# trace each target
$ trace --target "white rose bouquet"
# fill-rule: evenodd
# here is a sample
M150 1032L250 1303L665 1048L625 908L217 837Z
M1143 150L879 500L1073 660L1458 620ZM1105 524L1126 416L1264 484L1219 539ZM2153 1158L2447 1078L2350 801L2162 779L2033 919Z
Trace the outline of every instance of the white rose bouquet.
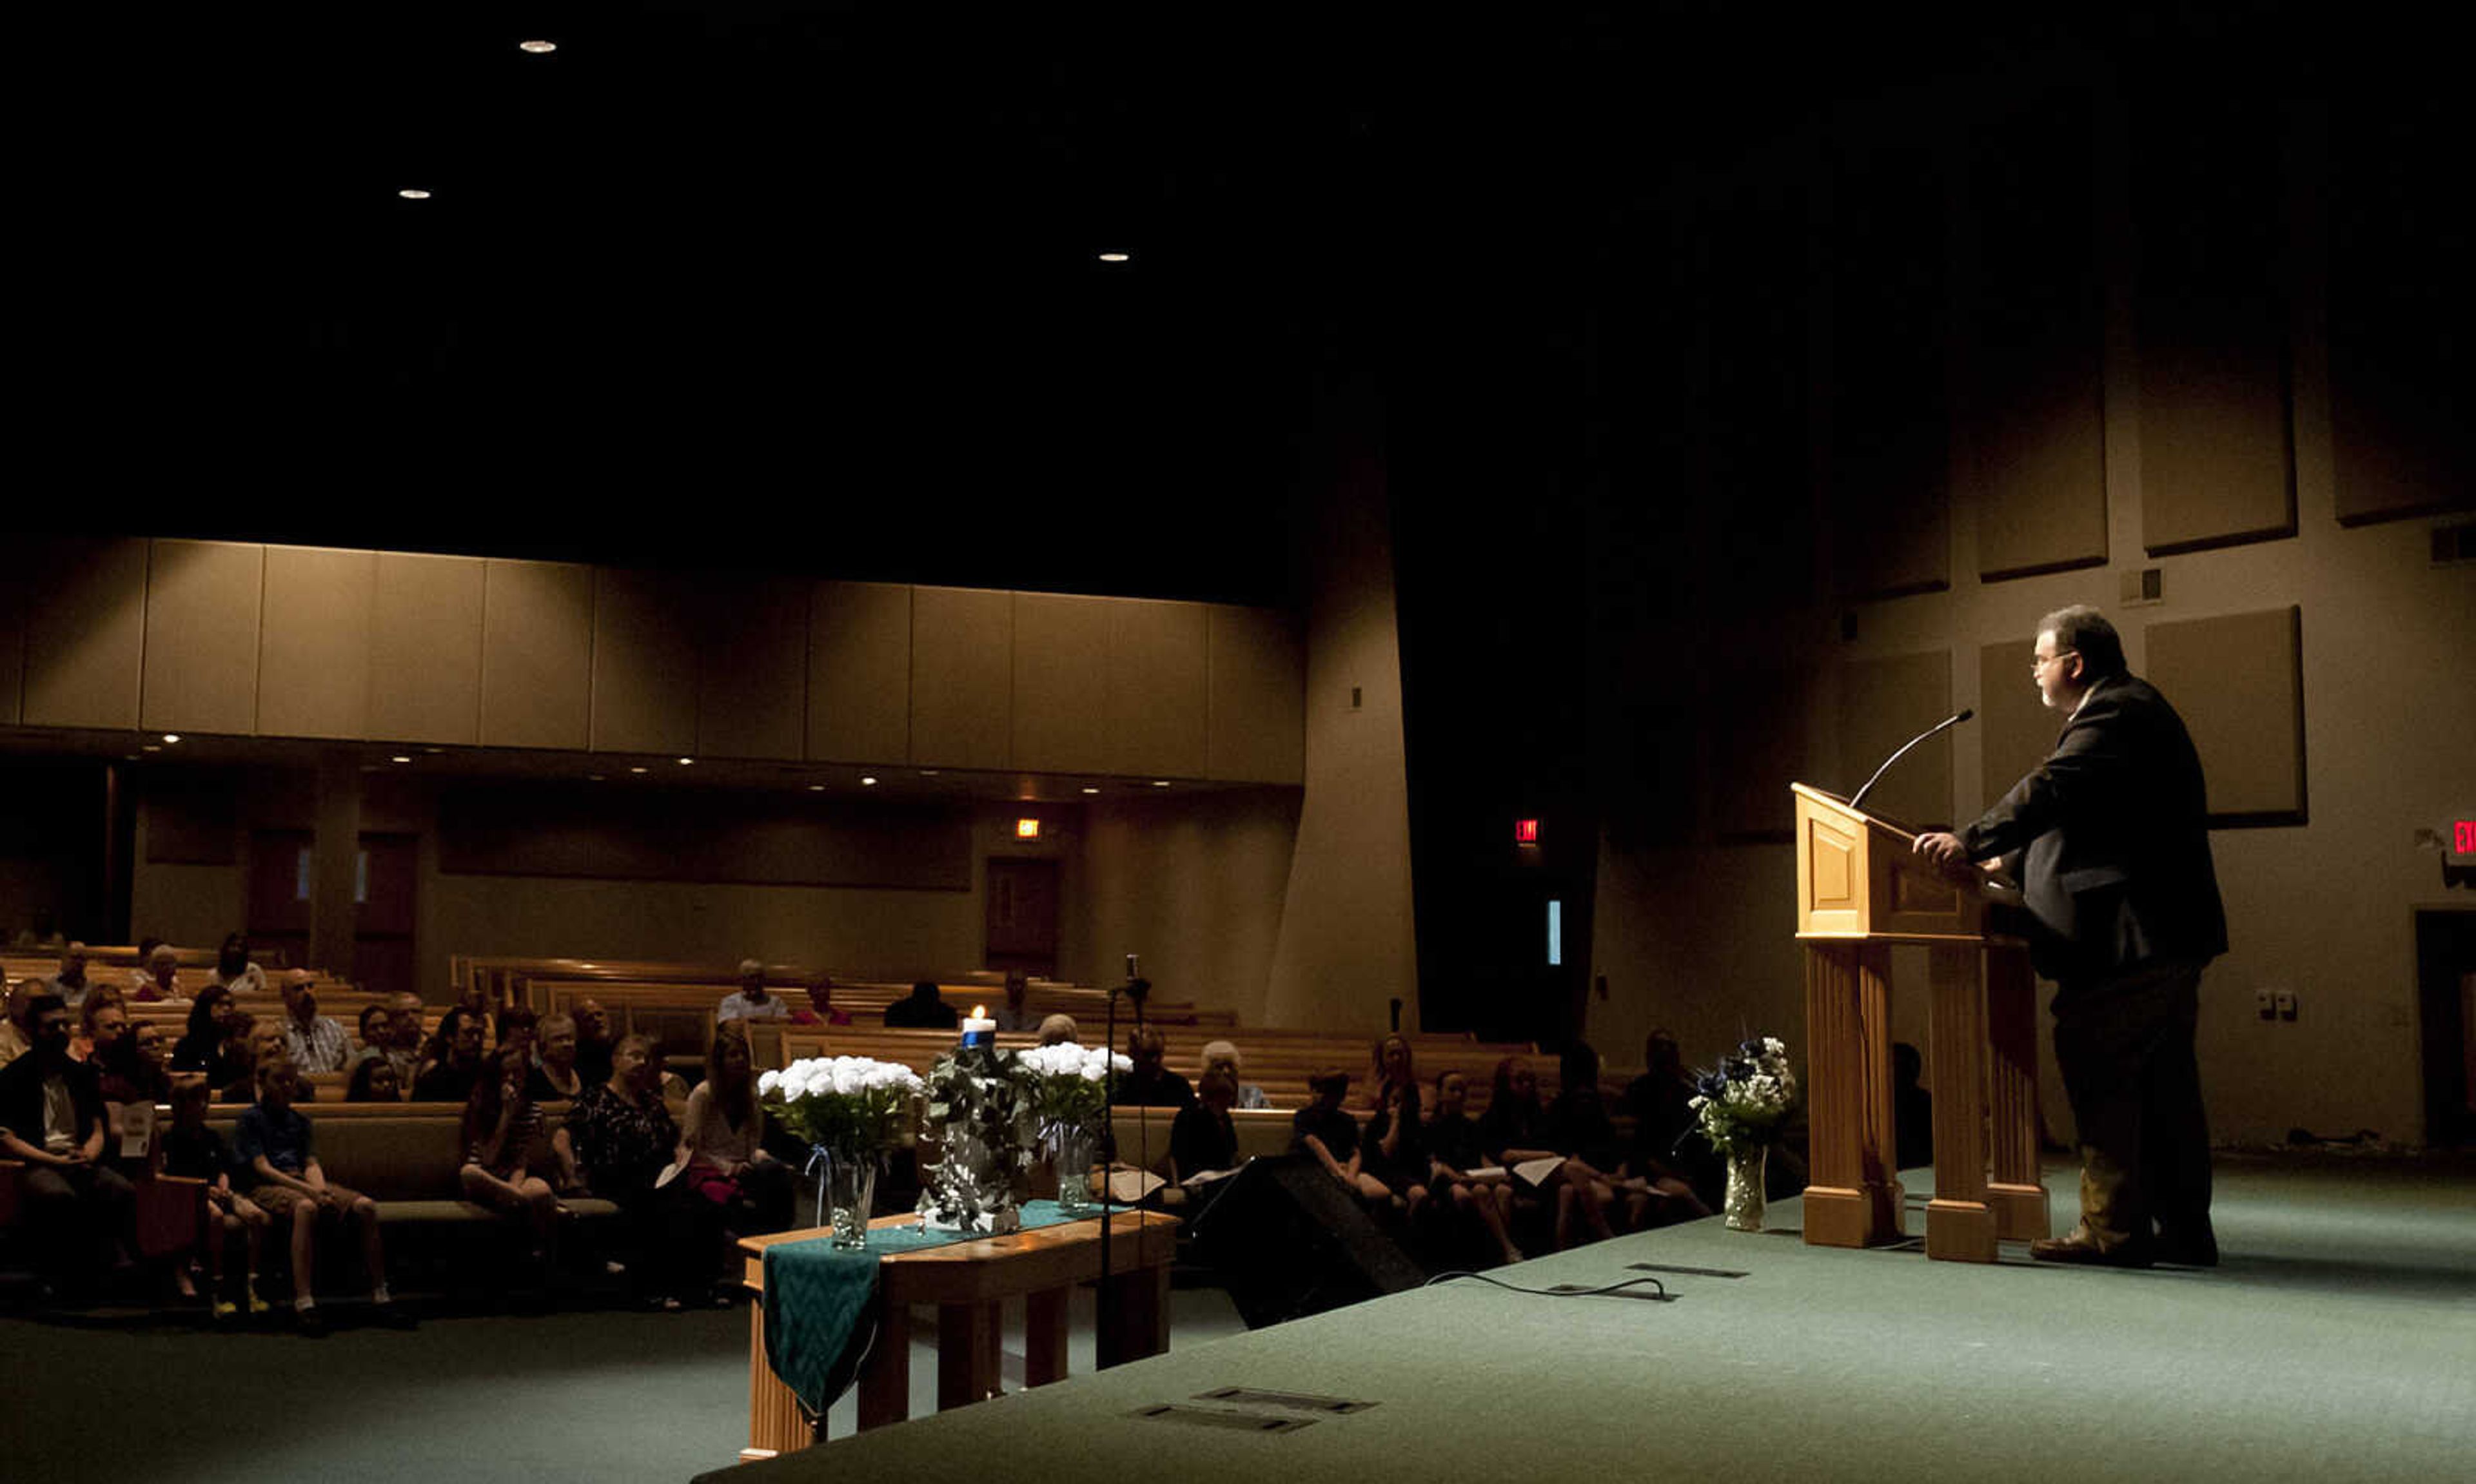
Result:
M1130 1057L1069 1042L1028 1049L1016 1053L1016 1067L1030 1079L1033 1113L1045 1129L1096 1128L1106 1110L1106 1079L1113 1065L1122 1074L1132 1071Z
M764 1072L758 1078L758 1096L790 1132L843 1158L870 1158L896 1143L913 1126L916 1102L925 1090L922 1078L907 1066L859 1056L800 1059L782 1070Z
M1702 1132L1716 1150L1726 1151L1770 1144L1776 1137L1776 1127L1795 1105L1797 1089L1783 1041L1765 1036L1744 1041L1733 1055L1722 1057L1716 1067L1696 1075L1696 1095L1690 1101Z

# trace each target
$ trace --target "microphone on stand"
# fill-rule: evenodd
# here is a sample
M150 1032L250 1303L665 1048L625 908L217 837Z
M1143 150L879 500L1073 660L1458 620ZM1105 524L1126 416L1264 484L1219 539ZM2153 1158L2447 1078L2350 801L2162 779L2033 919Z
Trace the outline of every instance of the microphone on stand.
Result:
M1860 807L1864 799L1890 768L1910 751L1927 739L1973 717L1973 708L1963 709L1916 736L1892 754L1847 803L1852 811Z

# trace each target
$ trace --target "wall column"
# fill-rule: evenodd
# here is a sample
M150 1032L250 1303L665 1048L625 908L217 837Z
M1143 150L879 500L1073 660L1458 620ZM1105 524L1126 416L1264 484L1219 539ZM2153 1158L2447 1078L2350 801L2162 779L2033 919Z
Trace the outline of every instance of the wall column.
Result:
M362 780L359 754L351 749L335 748L322 753L318 765L313 853L313 873L309 966L340 976L350 976L353 967L357 912L356 900Z

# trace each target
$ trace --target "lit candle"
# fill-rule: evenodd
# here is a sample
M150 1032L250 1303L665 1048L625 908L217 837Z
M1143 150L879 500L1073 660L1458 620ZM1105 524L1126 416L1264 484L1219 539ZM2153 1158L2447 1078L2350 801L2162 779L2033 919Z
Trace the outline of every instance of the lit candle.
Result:
M992 1048L997 1026L995 1020L985 1017L983 1005L975 1005L969 1017L962 1022L962 1048Z

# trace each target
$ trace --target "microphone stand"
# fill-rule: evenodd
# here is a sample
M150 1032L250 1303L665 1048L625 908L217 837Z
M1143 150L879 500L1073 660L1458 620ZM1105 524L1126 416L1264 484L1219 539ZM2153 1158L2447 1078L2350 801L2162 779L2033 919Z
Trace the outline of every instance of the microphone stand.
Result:
M1117 1304L1112 1276L1113 1175L1117 1152L1115 1119L1117 1080L1114 1047L1116 1043L1117 1008L1123 987L1109 989L1104 1044L1104 1121L1101 1148L1102 1177L1100 1193L1102 1230L1100 1240L1101 1279L1095 1297L1096 1370L1109 1368L1117 1362L1116 1348L1109 1339L1117 1319Z

